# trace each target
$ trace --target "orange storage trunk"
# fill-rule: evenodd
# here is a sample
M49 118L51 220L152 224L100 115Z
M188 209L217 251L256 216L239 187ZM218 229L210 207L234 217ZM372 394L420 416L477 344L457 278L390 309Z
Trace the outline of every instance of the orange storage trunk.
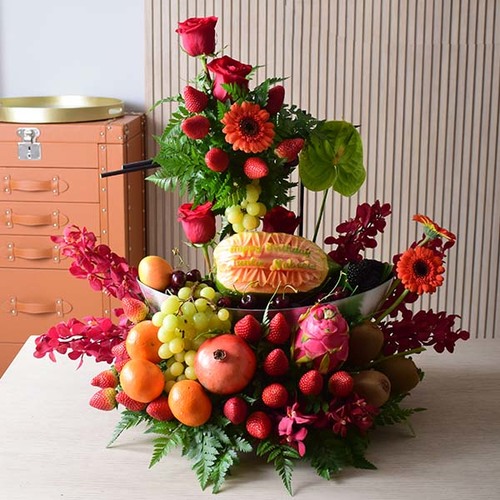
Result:
M117 254L126 256L131 264L136 265L145 253L144 196L144 173L138 172L101 179L100 174L107 171L119 169L123 164L144 159L145 120L143 115L128 115L111 120L60 124L28 124L0 123L0 315L2 327L0 334L0 377L28 336L44 333L50 326L73 317L80 318L87 315L110 316L112 307L109 298L91 290L86 280L75 279L68 271L70 262L60 254L58 246L51 241L50 236L60 234L66 225L74 224L92 231Z

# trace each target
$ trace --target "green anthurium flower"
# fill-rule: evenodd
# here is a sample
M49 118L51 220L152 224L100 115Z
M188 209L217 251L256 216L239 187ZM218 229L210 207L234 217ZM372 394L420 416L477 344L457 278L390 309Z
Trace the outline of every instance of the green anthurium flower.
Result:
M331 188L345 196L350 196L356 193L365 181L366 173L363 163L363 154L362 141L359 133L353 125L344 121L325 121L311 133L300 155L299 164L299 174L302 182L306 188L315 191L322 191Z

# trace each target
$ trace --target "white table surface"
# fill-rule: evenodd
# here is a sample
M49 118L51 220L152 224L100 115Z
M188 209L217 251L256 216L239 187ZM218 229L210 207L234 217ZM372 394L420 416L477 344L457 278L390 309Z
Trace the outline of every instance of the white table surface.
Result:
M48 500L64 499L139 500L209 498L271 500L290 498L273 468L246 455L216 498L209 490L202 492L188 461L175 452L152 468L148 469L152 449L149 437L142 434L140 428L125 431L111 449L105 447L119 418L118 411L104 412L90 408L87 402L96 389L88 382L100 369L89 357L78 371L75 363L61 356L55 364L47 358L39 360L32 356L34 343L31 337L0 381L0 498L7 500L27 499ZM500 340L473 340L459 344L454 354L427 351L416 358L419 366L427 372L424 382L414 390L406 405L428 408L411 419L417 436L412 438L405 426L392 426L376 431L366 457L378 466L378 471L348 469L337 480L327 481L319 478L310 466L297 466L293 475L294 499L372 500L413 499L423 500L460 499L475 500L500 498Z

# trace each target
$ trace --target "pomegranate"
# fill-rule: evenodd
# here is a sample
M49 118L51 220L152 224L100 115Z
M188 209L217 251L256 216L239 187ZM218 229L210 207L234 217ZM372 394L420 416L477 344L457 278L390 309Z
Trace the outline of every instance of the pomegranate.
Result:
M197 351L194 364L195 372L199 382L209 391L216 394L226 395L236 393L245 388L252 379L255 373L257 363L255 354L248 344L241 338L233 334L223 334L204 341Z

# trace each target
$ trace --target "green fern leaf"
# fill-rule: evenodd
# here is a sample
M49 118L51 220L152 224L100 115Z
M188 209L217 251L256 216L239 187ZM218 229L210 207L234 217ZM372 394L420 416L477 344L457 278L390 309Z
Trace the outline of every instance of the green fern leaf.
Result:
M212 485L212 493L216 493L220 491L220 489L226 478L232 466L233 466L239 462L238 453L234 448L227 448L218 456L216 465L213 469L210 478L210 482Z
M376 469L376 466L367 460L364 455L369 443L368 435L362 436L356 433L352 433L346 441L349 446L351 457L351 463L355 468L374 470Z
M114 430L111 439L107 445L108 448L113 444L123 431L138 425L149 418L142 414L134 411L126 410L122 412L121 418Z
M375 424L380 426L404 423L409 424L409 420L412 415L426 410L425 408L404 408L400 406L400 403L405 396L403 395L390 400L382 407L380 412L375 419Z
M301 458L299 454L294 448L286 445L274 444L268 440L264 440L259 443L256 451L257 455L265 457L267 454L267 462L273 462L276 470L288 492L293 496L292 485L292 478L294 466L294 460Z

